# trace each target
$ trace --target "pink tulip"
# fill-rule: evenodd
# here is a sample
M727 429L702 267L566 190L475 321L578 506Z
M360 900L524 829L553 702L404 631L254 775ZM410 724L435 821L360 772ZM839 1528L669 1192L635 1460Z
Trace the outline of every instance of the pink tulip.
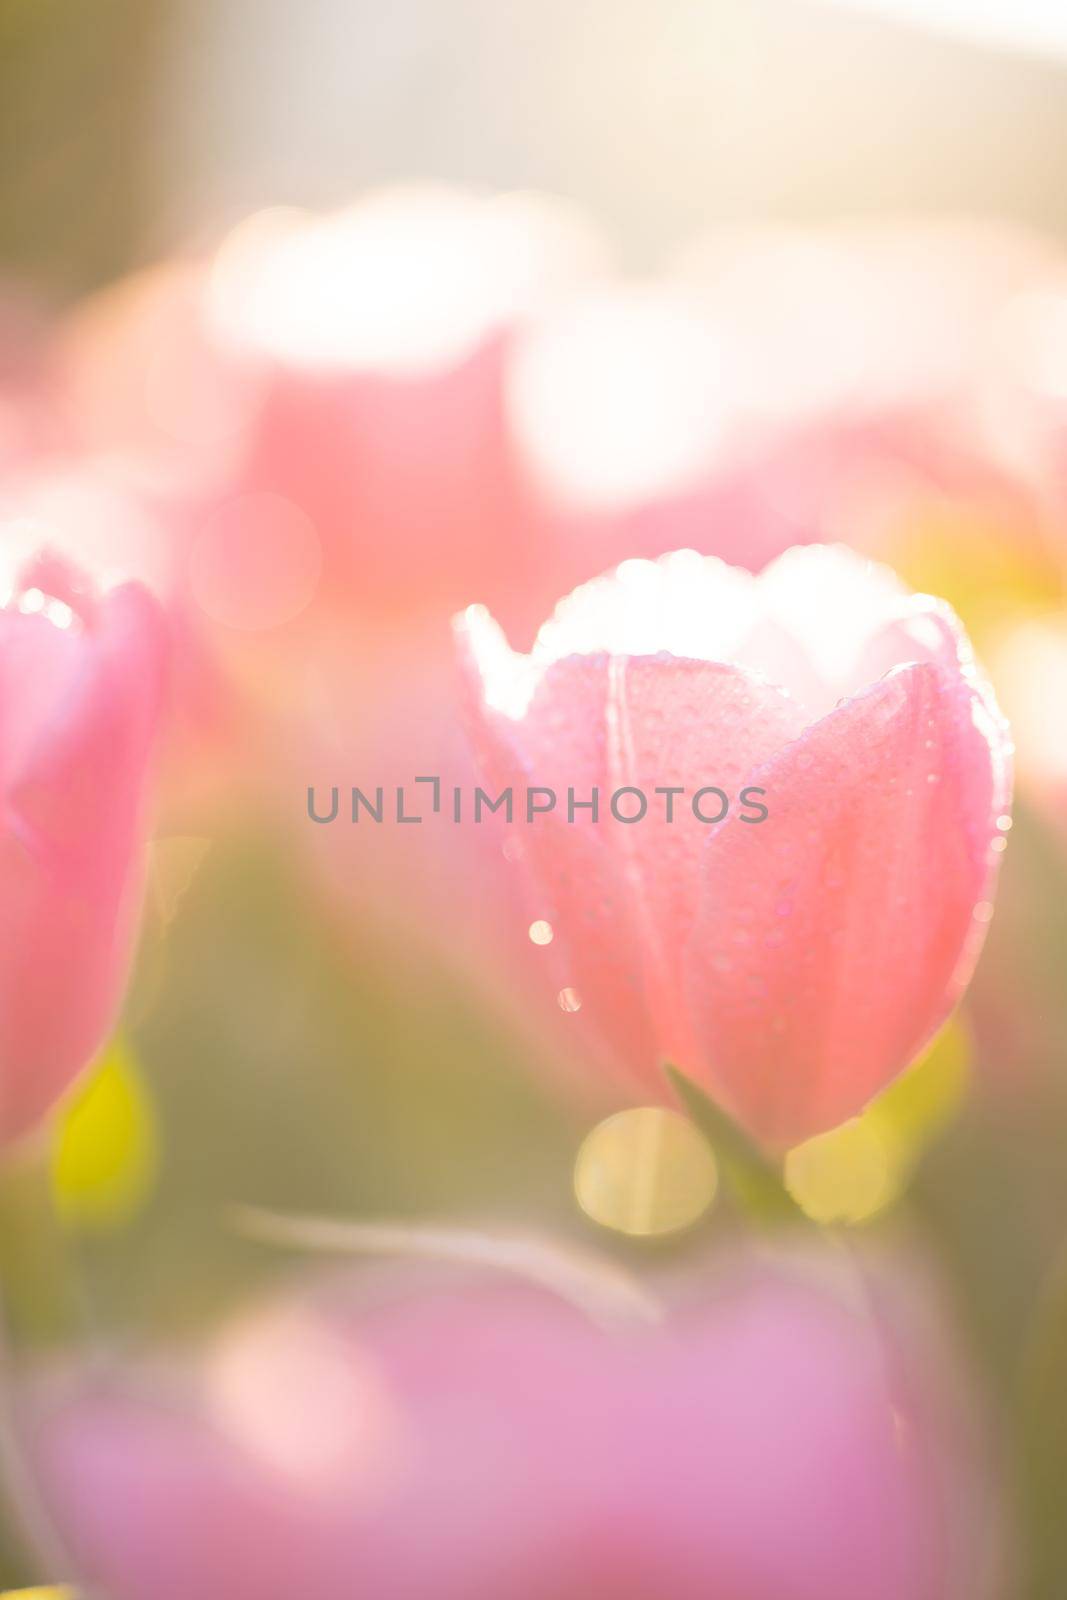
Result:
M933 1354L939 1340L893 1324L861 1293L850 1298L807 1271L730 1269L713 1297L679 1309L661 1326L598 1327L542 1292L482 1283L369 1300L358 1292L273 1306L225 1332L190 1366L77 1380L37 1410L33 1441L47 1504L88 1578L116 1600L178 1600L219 1593L231 1600L291 1600L291 1596L365 1595L380 1600L707 1600L977 1600L995 1588L994 1538L977 1435L957 1408L958 1386Z
M127 967L137 913L146 775L160 707L163 647L161 614L145 590L131 583L96 598L74 571L52 558L41 558L25 570L0 612L0 1082L0 1139L8 1142L33 1128L97 1051L113 1022Z
M555 962L562 1006L588 1019L637 1094L662 1097L664 1060L690 1074L753 1134L770 1145L789 1145L852 1116L914 1058L951 1011L965 987L985 932L1009 792L1006 729L957 621L944 603L907 593L891 574L838 547L810 546L788 552L758 577L684 550L655 562L629 562L562 601L529 656L516 654L484 608L472 607L456 625L474 689L476 738L489 781L514 790L523 856L531 868L531 914L550 923L554 937L539 955ZM648 801L643 821L622 824L608 808L612 795L629 787ZM524 821L537 786L556 793L556 808ZM601 815L568 808L597 790ZM635 816L640 798L623 795L620 810ZM666 822L668 787L676 788L674 822Z
M1054 249L1039 236L994 222L876 220L811 228L775 227L711 232L687 246L674 264L675 281L690 294L702 295L725 331L724 363L734 377L736 406L758 425L816 424L835 418L869 419L952 408L960 418L975 409L991 354L1003 340L1005 310L1059 267Z
M718 230L688 246L666 275L639 290L610 285L572 300L518 338L508 369L509 419L531 499L542 512L541 549L553 549L567 589L624 556L655 556L684 545L756 569L793 544L836 537L892 563L901 545L917 570L932 570L942 551L980 539L983 559L991 531L1012 550L1013 565L1040 577L1049 567L1047 500L1035 493L1039 458L1019 399L996 370L1020 306L1026 312L1024 333L1052 389L1064 321L1055 296L1031 294L1057 265L1053 251L1028 234L980 224L871 223L854 228ZM920 549L933 530L934 555Z
M601 244L584 219L566 203L531 194L489 196L430 185L375 191L330 216L271 209L248 218L227 236L211 259L166 264L99 295L71 318L60 348L67 414L74 437L93 450L139 454L143 469L166 470L205 490L205 506L182 551L195 603L239 637L279 628L305 610L312 625L338 603L349 615L447 618L479 574L504 606L514 596L517 615L541 560L540 543L527 527L505 414L504 367L516 331L534 314L603 269Z
M817 426L785 426L715 464L696 481L607 510L570 507L541 495L545 547L552 550L558 592L587 580L614 560L639 556L653 559L678 548L692 548L756 572L791 546L839 537L863 554L906 570L942 573L956 585L972 619L987 627L1018 603L1020 587L1030 596L1052 587L1058 559L1053 529L1031 481L998 465L972 442L961 440L949 417L909 413L875 417L844 415ZM998 582L978 580L987 567L996 570Z

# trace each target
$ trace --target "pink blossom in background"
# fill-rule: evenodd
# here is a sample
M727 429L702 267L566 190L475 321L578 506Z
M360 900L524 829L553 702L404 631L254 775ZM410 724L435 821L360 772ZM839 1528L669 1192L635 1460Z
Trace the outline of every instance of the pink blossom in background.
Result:
M231 729L250 713L293 707L304 655L334 623L371 638L401 625L432 674L448 652L446 616L479 592L519 643L526 644L555 596L621 558L690 546L757 570L792 543L840 538L894 558L903 529L928 544L933 513L974 511L1028 562L1042 559L1027 494L950 428L964 355L989 336L997 308L1045 259L1035 243L991 230L908 227L730 234L691 248L668 277L636 284L606 276L603 247L584 218L562 200L418 186L375 191L328 216L277 208L246 218L211 252L191 253L129 277L73 311L55 343L68 461L34 460L35 478L78 470L123 483L164 533L167 592L176 616L193 670L187 699ZM840 361L813 365L782 302L789 288ZM972 263L968 294L945 306L961 257ZM141 550L115 573L140 577ZM770 366L778 374L773 396L759 387ZM863 320L871 293L880 317ZM161 549L155 528L143 548Z
M993 226L903 221L837 228L718 230L688 246L655 282L607 284L573 297L520 332L507 365L508 416L530 501L568 588L623 557L654 556L686 545L756 571L794 543L840 540L916 571L920 588L987 571L987 594L973 578L961 601L991 610L1011 604L1020 583L1046 580L1056 561L1055 478L1005 411L1007 389L1000 348L1006 329L1057 265L1056 253L1033 237Z
M100 1048L113 1024L127 970L138 913L145 821L146 783L161 710L165 626L159 607L142 587L130 583L98 596L73 567L43 556L15 577L0 609L0 1137L10 1141L33 1128Z
M377 191L333 216L255 218L224 245L215 268L216 306L225 337L266 363L266 384L246 469L250 483L282 495L300 507L321 539L328 567L361 609L437 616L470 573L477 572L520 617L524 586L536 578L540 553L527 532L505 421L502 368L515 330L532 312L602 270L602 248L586 221L565 203L534 195L495 196L429 186Z
M601 1594L624 1600L706 1600L708 1594L764 1600L977 1600L996 1591L998 1528L989 1513L983 1439L939 1332L900 1320L888 1321L860 1285L796 1265L731 1267L699 1301L676 1308L663 1325L598 1326L545 1293L492 1283L396 1285L382 1298L355 1290L277 1302L225 1329L190 1363L70 1378L35 1403L30 1441L48 1506L87 1578L118 1600L177 1600L217 1592L232 1600L290 1600L293 1595L369 1594L380 1600L579 1600Z
M1010 384L1000 346L1056 266L1056 255L1028 236L974 224L891 223L839 229L725 231L684 248L671 268L645 283L607 276L603 248L585 219L560 199L417 186L374 191L332 215L268 209L237 225L215 251L164 262L94 297L70 316L55 348L71 448L123 457L133 474L170 480L195 502L175 533L196 604L247 652L256 637L326 608L435 624L476 585L523 643L554 595L620 559L688 545L756 570L793 543L840 538L891 557L903 515L939 504L998 525L1029 561L1039 562L1052 475L1000 417ZM249 530L265 521L271 537L259 548Z
M695 479L604 509L577 507L546 495L544 485L531 484L530 495L544 521L546 546L556 552L554 569L576 585L620 558L654 558L678 548L692 548L757 572L794 544L839 542L905 570L921 588L952 586L969 623L987 632L1020 602L1050 591L1058 581L1060 533L1049 501L1023 473L1005 471L970 441L958 437L944 417L905 415L870 418L843 416L817 425L795 426L744 442Z
M1058 269L1058 253L1040 236L999 221L901 216L805 228L784 226L710 230L679 250L668 276L681 289L702 299L723 330L724 360L732 375L737 408L755 428L811 427L838 418L871 421L880 417L933 415L939 410L978 425L977 404L1000 338L1005 311Z
M566 203L531 194L488 196L431 185L375 191L350 207L326 216L279 208L254 215L230 232L212 257L158 268L93 301L72 320L61 346L73 433L90 449L126 452L202 482L214 500L185 550L195 591L212 621L252 632L287 621L315 600L359 614L448 616L478 574L521 621L524 588L537 574L541 553L524 517L504 412L503 363L515 329L532 313L603 270L603 250L590 225ZM244 544L238 524L261 521L266 501L273 538L269 557ZM257 575L260 565L273 573L273 590L265 597ZM235 563L243 569L244 583L229 581Z
M949 1014L967 982L986 930L1010 792L1007 731L958 623L945 604L909 593L892 575L840 547L809 546L790 551L758 577L684 550L655 562L629 562L562 601L528 656L515 653L484 607L472 607L456 622L460 648L471 678L475 743L490 783L513 787L521 817L530 786L550 786L560 798L556 809L517 829L530 875L530 913L555 931L547 952L564 1007L587 1021L634 1094L664 1096L664 1060L689 1074L769 1146L792 1144L853 1115L912 1060ZM634 785L649 801L643 821L626 825L608 813L609 796ZM763 790L768 818L754 824L740 803L749 785ZM566 810L569 788L580 802L599 789L603 814ZM729 809L714 795L694 817L690 798L706 784L721 789ZM684 788L673 824L656 787Z

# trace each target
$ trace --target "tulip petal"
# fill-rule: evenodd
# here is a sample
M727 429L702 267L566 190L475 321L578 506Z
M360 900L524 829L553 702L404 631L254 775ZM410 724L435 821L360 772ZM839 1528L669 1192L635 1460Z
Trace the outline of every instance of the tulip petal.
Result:
M787 696L732 666L665 656L600 656L569 656L546 667L524 716L516 719L482 706L477 741L484 768L496 781L515 787L517 814L524 816L526 789L540 785L556 794L555 808L523 828L524 849L542 897L530 910L558 931L550 949L560 987L575 990L583 1015L658 1098L664 1093L658 1062L691 1053L680 987L679 956L696 910L700 863L709 828L692 813L692 795L707 785L721 789L735 809L741 779L801 730L805 714ZM621 814L632 815L647 801L644 818L627 824L611 813L611 797L627 786L640 792L619 799ZM599 791L598 821L587 809L567 810L570 789L579 803ZM673 822L667 822L667 796L655 792L674 787ZM714 816L722 803L714 795L704 800L705 814Z
M996 818L1007 802L1000 729L976 687L958 674L924 662L892 672L862 696L844 703L766 765L758 779L767 788L770 819L760 830L740 827L731 817L709 841L703 867L701 906L687 955L688 986L707 1087L749 1130L771 1145L791 1143L836 1125L857 1111L910 1061L951 1011L974 964L988 918Z
M164 628L159 608L144 590L129 584L104 597L88 620L61 629L42 616L0 611L0 1063L0 1140L15 1138L32 1126L100 1048L112 1019L129 959L139 899L141 824L148 765L160 706Z

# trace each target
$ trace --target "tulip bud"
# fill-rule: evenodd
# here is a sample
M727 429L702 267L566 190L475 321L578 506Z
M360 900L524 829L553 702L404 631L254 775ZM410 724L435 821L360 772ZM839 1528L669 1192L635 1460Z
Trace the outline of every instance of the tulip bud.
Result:
M44 556L26 570L0 609L0 1140L8 1142L32 1130L100 1048L114 1020L128 965L138 909L147 773L160 711L164 649L162 615L146 590L132 583L96 597L75 570Z

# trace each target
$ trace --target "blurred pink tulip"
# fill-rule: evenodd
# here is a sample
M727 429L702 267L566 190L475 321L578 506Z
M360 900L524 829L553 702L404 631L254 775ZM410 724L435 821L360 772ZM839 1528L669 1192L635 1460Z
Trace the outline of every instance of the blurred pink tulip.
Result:
M713 232L687 246L675 263L674 278L688 292L702 296L723 329L725 363L733 377L737 409L761 426L814 425L837 417L863 420L949 408L962 414L974 406L984 368L999 337L1005 307L1055 269L1056 254L1040 236L1004 224L965 219L867 219L862 222L809 228L773 227Z
M976 624L1010 604L1022 579L1041 582L1056 560L1050 489L991 370L1006 311L1055 259L1036 240L1001 229L962 225L876 224L854 229L721 231L688 251L672 275L636 288L611 284L575 297L519 334L508 361L508 420L526 481L526 499L540 519L539 541L568 589L623 557L654 556L685 546L757 570L793 544L839 540L918 574L918 588L951 583ZM967 570L996 563L998 581L966 585Z
M68 411L75 436L94 450L133 452L206 488L205 509L183 552L195 598L213 622L242 633L274 629L316 602L367 615L448 617L479 573L503 606L513 597L516 618L541 552L525 529L505 417L503 366L513 333L536 309L602 270L600 241L567 203L533 195L484 196L439 186L378 190L330 216L275 209L253 215L227 235L212 259L164 265L100 296L74 317L61 344Z
M146 778L159 714L164 650L162 615L146 591L130 583L97 598L73 569L44 556L24 570L0 611L0 1063L0 1139L11 1140L33 1129L99 1048L113 1022L127 967L137 914Z
M79 1380L37 1410L32 1441L48 1506L90 1580L117 1600L182 1600L215 1593L237 1600L359 1594L382 1600L664 1600L741 1600L978 1600L994 1589L997 1575L979 1432L957 1407L960 1384L934 1353L939 1344L885 1318L862 1293L853 1299L797 1267L729 1270L714 1297L678 1310L663 1326L600 1327L539 1291L481 1284L394 1293L383 1302L341 1297L276 1305L226 1331L191 1369Z
M221 338L265 364L265 384L246 466L247 481L299 507L320 542L327 571L359 609L446 616L466 577L477 571L518 619L524 588L536 575L538 547L522 530L523 510L506 426L502 369L513 333L534 310L601 268L600 245L583 219L564 203L532 195L488 196L429 186L378 191L331 217L273 213L250 221L223 245L214 272L214 297Z
M1058 536L1045 501L1025 477L999 468L970 441L959 439L944 417L902 414L874 418L844 416L819 425L784 427L735 450L693 482L602 511L547 503L543 486L533 485L530 494L542 502L546 546L554 550L553 572L564 577L560 588L573 587L622 557L654 557L689 547L757 572L792 545L838 541L918 577L917 588L936 588L951 583L968 618L987 630L1026 595L1039 594L1056 581Z
M554 936L538 956L554 963L562 1008L588 1019L637 1094L664 1096L663 1061L682 1068L767 1145L789 1145L852 1116L914 1058L951 1011L966 985L984 935L1010 791L1006 729L955 616L942 602L909 594L890 573L839 547L809 546L788 552L757 578L686 550L650 563L630 561L563 600L528 656L515 653L485 608L472 607L456 624L473 691L475 737L489 782L513 789L522 853L530 868L532 917L547 920ZM646 799L642 821L618 821L608 801L628 785ZM527 823L539 785L555 792L556 805ZM641 805L631 792L620 808L632 820ZM600 816L568 803L586 803L599 790Z

